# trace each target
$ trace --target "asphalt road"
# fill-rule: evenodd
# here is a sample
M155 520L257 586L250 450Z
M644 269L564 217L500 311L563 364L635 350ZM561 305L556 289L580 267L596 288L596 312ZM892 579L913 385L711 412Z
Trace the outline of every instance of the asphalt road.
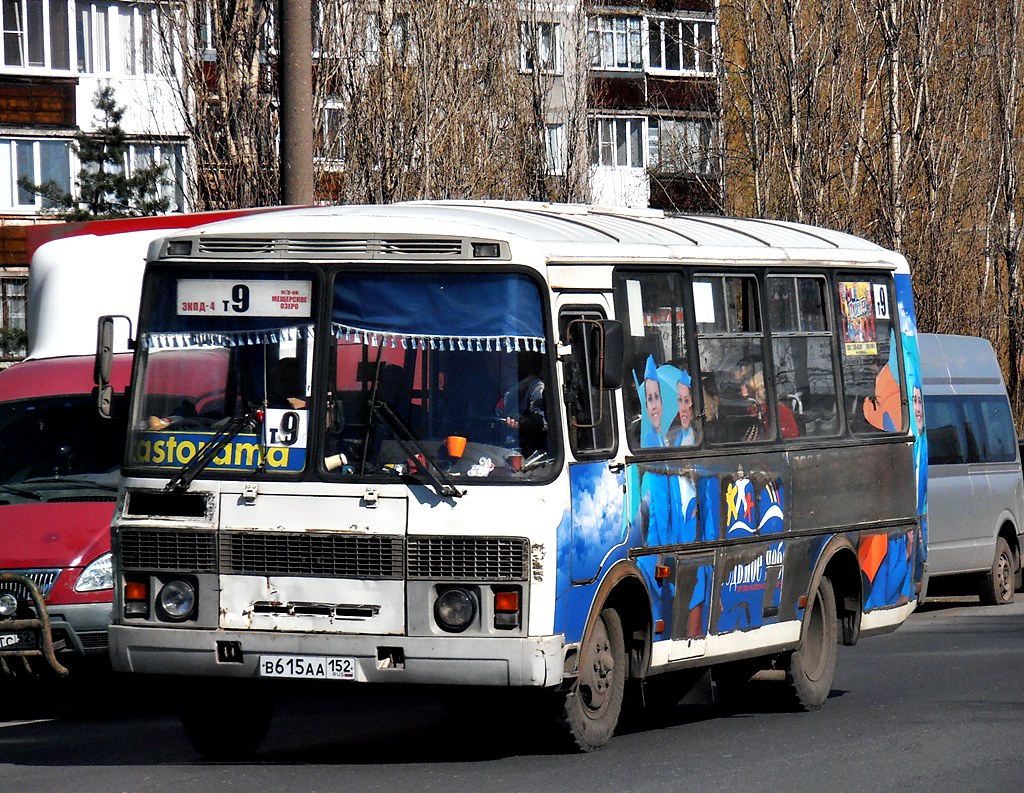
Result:
M630 725L601 752L589 755L557 754L541 733L510 725L501 710L481 700L476 715L460 721L449 717L437 698L427 693L396 690L383 695L324 700L302 699L281 704L265 745L251 763L221 764L202 761L185 741L168 697L159 687L138 685L138 681L97 676L55 689L0 680L0 784L5 790L89 793L269 791L275 793L322 791L466 791L494 793L505 791L788 791L943 792L1017 790L1024 772L1020 729L1024 712L1024 595L1007 607L982 607L965 598L924 605L896 634L867 640L853 648L841 648L832 694L822 711L811 713L778 713L772 680L754 684L749 708L728 713L708 703L682 704L663 721Z

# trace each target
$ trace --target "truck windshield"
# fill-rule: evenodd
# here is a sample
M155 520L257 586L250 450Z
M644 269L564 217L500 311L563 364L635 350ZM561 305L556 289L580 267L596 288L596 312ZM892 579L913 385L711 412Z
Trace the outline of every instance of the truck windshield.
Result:
M65 500L114 500L118 481L118 471L124 448L125 428L124 419L105 420L97 414L94 397L87 394L19 400L0 404L0 503Z

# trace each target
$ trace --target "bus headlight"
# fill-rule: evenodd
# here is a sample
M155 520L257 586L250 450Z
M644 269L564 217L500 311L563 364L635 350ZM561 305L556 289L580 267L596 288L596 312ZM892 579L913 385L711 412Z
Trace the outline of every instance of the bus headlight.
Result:
M196 593L195 588L191 583L181 580L171 580L160 589L157 598L157 603L161 613L168 619L174 621L181 621L187 619L194 613L196 606Z
M465 630L474 620L477 610L477 602L474 594L466 589L456 587L444 590L438 596L434 606L434 614L437 624L444 630L450 632L460 632Z
M111 552L103 554L87 566L78 578L74 586L74 592L90 592L113 589L112 558Z

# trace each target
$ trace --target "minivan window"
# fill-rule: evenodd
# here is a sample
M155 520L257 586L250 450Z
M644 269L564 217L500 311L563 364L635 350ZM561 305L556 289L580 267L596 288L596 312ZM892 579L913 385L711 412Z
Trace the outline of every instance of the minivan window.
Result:
M1012 462L1016 457L1016 436L1008 402L1003 396L926 396L924 400L930 465L942 465L987 462Z

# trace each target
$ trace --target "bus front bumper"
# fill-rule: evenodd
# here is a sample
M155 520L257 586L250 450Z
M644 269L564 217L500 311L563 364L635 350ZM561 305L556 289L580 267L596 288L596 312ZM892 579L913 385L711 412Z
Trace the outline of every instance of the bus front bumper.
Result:
M519 638L448 636L415 637L277 633L253 631L191 630L113 625L109 629L111 662L117 671L151 674L218 676L240 678L261 677L260 657L279 656L301 656L307 659L342 658L353 660L355 682L455 685L550 687L563 682L563 635Z

